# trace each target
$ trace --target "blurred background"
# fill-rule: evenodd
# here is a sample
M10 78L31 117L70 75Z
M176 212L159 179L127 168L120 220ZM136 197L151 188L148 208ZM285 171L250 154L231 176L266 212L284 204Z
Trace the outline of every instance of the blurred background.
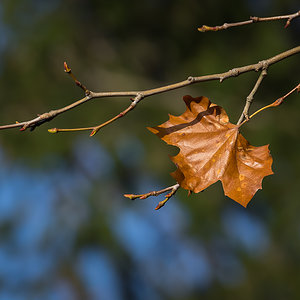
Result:
M0 132L0 300L34 299L57 300L98 299L102 300L152 299L300 299L300 213L299 188L300 148L299 95L291 95L280 108L265 111L243 129L244 136L255 146L269 144L274 161L273 169L275 174L264 179L263 189L256 194L247 209L224 196L220 182L201 193L187 197L187 191L181 190L159 211L153 210L162 197L131 201L123 197L123 193L144 193L175 184L169 173L176 169L167 156L176 154L179 150L164 143L145 128L166 122L168 113L178 115L185 111L182 95L205 96L224 107L233 122L237 122L247 96L255 84L258 74L254 72L229 79L222 83L208 82L147 98L130 114L90 138L87 132L51 135L46 130L53 127L64 128L94 126L112 117L129 105L128 98L96 99L62 115L33 131L20 133L17 129ZM227 71L232 68L257 62L299 45L300 20L294 20L289 28L283 29L285 22L261 23L214 33L199 33L196 27L248 20L250 15L269 16L294 13L300 9L298 0L253 0L233 1L103 0L2 0L0 4L0 125L31 119L37 114L67 105L82 97L82 92L63 71L63 62L67 61L76 76L92 91L144 90L180 81L189 77ZM299 54L272 66L255 97L252 111L275 100L286 93L299 83Z

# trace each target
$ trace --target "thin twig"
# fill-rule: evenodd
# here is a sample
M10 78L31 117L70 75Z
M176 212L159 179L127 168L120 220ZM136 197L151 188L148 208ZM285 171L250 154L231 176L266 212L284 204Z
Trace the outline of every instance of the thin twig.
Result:
M77 86L78 86L84 91L85 95L89 95L90 91L78 80L77 79L73 73L72 74L71 67L70 69L66 62L64 62L64 70L67 74L71 75L70 76L74 81Z
M165 194L165 199L159 202L155 209L157 210L164 206L167 201L176 193L180 186L178 183L176 184L168 187L158 191L153 191L148 193L142 194L124 194L124 196L132 200L138 199L145 199L151 196L157 196L163 193L170 191L166 196Z
M135 104L132 104L135 100L129 105L127 109L110 120L97 126L89 127L83 130L93 130L98 128L98 130L106 125L111 123L131 111L140 100L153 95L162 93L188 86L189 85L201 82L217 80L222 82L226 79L251 71L259 71L288 57L300 53L300 46L297 47L290 49L275 56L257 63L245 66L234 68L226 72L196 77L191 76L180 82L156 88L142 91L131 91L109 92L95 92L89 91L89 94L83 98L69 105L59 109L53 110L47 113L42 114L32 120L6 125L0 126L0 130L15 128L19 128L23 131L29 128L32 130L46 122L50 121L57 116L78 106L92 99L108 97L135 97L134 99L141 97ZM66 130L52 129L50 132L66 131ZM70 128L68 131L73 131Z
M142 93L138 93L136 97L133 100L132 98L132 103L123 111L114 117L107 121L93 128L93 129L90 135L91 136L95 135L99 130L105 126L106 126L118 119L124 116L129 112L135 108L139 101L143 99L144 95Z
M246 103L244 107L243 111L237 123L237 125L241 124L245 117L247 120L249 117L249 110L253 100L253 98L259 87L262 81L267 74L267 70L265 69L263 69L255 84L255 85L250 93L247 97L246 99Z
M135 107L139 101L143 98L143 94L141 93L139 93L136 97L132 99L132 103L130 104L128 108L127 108L123 111L114 117L107 121L97 126L92 127L76 128L68 129L64 129L54 128L48 129L48 132L52 133L65 132L82 131L91 130L93 131L90 134L91 137L95 135L100 129L107 125L124 116L130 111L135 108Z
M244 120L239 126L241 126L247 122L251 119L256 115L264 110L269 108L276 107L282 104L285 99L290 95L296 91L299 93L300 91L300 82L298 85L288 92L288 93L274 101L274 102L261 108L255 112L251 115L250 114L249 118Z
M211 26L203 25L197 29L201 32L225 30L232 27L236 27L250 24L258 22L281 20L287 19L286 23L284 27L285 28L287 28L290 24L292 20L300 16L300 11L297 12L293 14L280 16L268 17L259 17L251 16L250 19L245 21L233 23L224 23L223 25L219 26Z

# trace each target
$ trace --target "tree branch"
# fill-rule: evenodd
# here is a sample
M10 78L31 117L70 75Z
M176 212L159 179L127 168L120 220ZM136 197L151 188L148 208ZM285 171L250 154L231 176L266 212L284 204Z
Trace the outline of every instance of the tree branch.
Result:
M203 32L212 31L216 31L225 30L232 27L236 27L250 24L259 22L272 21L279 20L283 20L287 19L286 23L284 27L285 28L287 28L290 24L292 20L300 16L300 11L297 12L293 14L280 16L268 17L260 17L250 16L250 19L245 21L233 23L224 23L223 25L219 26L211 26L203 25L197 29L199 30L197 31Z
M289 96L296 91L299 93L300 91L300 82L298 85L288 92L288 93L274 101L274 102L261 108L255 112L246 119L241 123L238 125L241 126L247 122L251 119L256 115L264 110L269 108L276 107L282 104L285 99Z
M73 73L72 74L71 67L70 69L65 61L64 63L64 71L69 74L72 79L74 80L75 84L79 87L84 91L85 95L89 95L90 91L79 81L77 79Z
M145 199L151 196L157 196L163 193L170 191L166 196L165 194L165 199L159 202L155 209L157 210L164 206L167 201L176 193L180 186L178 183L176 184L168 187L158 191L153 191L148 193L142 194L137 194L139 195L133 194L124 194L124 197L126 197L132 200L134 200L138 198L141 199Z
M243 111L237 123L237 125L241 124L245 117L247 120L249 117L249 110L253 100L253 98L261 83L264 78L267 74L267 70L265 69L263 69L255 85L250 93L247 97L246 99L246 103L244 107Z
M195 77L190 76L185 80L172 84L152 89L141 91L131 91L109 92L93 92L89 90L87 95L83 98L67 106L56 110L52 110L47 113L44 113L31 120L7 125L0 126L0 130L15 128L20 128L21 132L29 128L32 130L46 122L50 121L57 116L78 106L92 99L108 97L135 97L130 105L123 111L108 121L96 126L83 128L69 129L59 129L55 128L48 130L52 133L63 131L91 130L92 131L90 135L94 135L100 129L125 115L130 111L143 99L150 96L166 92L188 86L189 85L201 82L217 80L222 82L226 79L237 76L246 72L263 70L269 67L269 66L295 54L300 53L300 46L288 50L270 58L257 63L240 67L234 68L226 72L214 74Z

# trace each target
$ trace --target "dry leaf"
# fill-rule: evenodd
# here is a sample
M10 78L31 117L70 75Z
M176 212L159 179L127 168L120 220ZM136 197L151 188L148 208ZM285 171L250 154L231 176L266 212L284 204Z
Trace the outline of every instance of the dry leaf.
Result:
M264 177L273 174L271 167L273 161L268 149L268 145L257 147L252 146L239 132L239 126L231 123L224 109L217 105L210 102L208 98L204 97L193 98L190 96L184 96L183 99L186 103L187 109L182 115L178 116L169 115L169 120L161 125L155 127L147 128L152 132L162 139L168 144L176 146L180 148L179 154L171 158L177 167L177 170L171 174L180 185L183 188L196 193L202 191L212 184L219 180L223 183L224 194L246 207L258 189L262 188L262 181Z

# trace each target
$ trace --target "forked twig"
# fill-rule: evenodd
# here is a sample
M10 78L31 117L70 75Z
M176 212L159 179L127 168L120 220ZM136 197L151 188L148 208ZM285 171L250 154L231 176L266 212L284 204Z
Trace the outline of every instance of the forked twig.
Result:
M264 78L267 74L267 70L265 69L263 69L255 84L255 85L250 93L247 97L246 99L246 103L244 107L243 111L237 123L237 125L241 124L245 117L245 119L248 119L249 117L249 110L253 100L253 98Z
M272 21L279 20L283 20L287 19L286 23L284 27L285 28L287 28L290 24L292 20L300 16L300 9L299 11L293 14L279 16L269 17L259 17L251 16L250 19L245 21L233 23L224 23L223 25L219 26L211 26L203 25L197 29L199 30L197 31L203 32L212 31L216 31L225 30L232 27L237 27L259 22Z
M178 183L174 185L163 189L158 191L153 191L148 193L142 194L124 194L124 196L132 200L138 199L145 199L151 196L157 196L163 193L170 191L166 196L165 194L165 199L159 202L155 209L157 210L164 206L167 201L176 193L180 186Z
M50 121L57 116L70 110L92 99L108 97L134 97L129 106L125 110L109 120L99 125L85 128L65 129L60 129L54 128L49 130L50 132L55 133L63 131L68 131L91 130L91 135L94 135L100 129L125 115L135 107L138 102L147 97L177 89L193 84L201 82L217 80L222 82L226 79L237 76L244 73L252 71L259 71L288 57L300 53L300 46L290 49L275 56L257 63L240 67L234 68L226 72L195 77L190 76L185 80L172 84L152 89L141 91L131 91L109 92L93 92L89 90L85 97L71 104L59 109L49 111L49 112L39 115L31 120L7 125L0 126L0 130L15 128L20 128L21 132L29 128L32 130L46 122ZM86 93L87 90L82 84L81 87Z
M251 119L256 115L264 110L269 108L276 107L282 104L285 99L289 96L296 91L299 93L300 91L300 82L298 85L288 92L288 93L281 97L275 100L274 102L259 109L242 122L242 123L238 125L241 126L247 122Z

